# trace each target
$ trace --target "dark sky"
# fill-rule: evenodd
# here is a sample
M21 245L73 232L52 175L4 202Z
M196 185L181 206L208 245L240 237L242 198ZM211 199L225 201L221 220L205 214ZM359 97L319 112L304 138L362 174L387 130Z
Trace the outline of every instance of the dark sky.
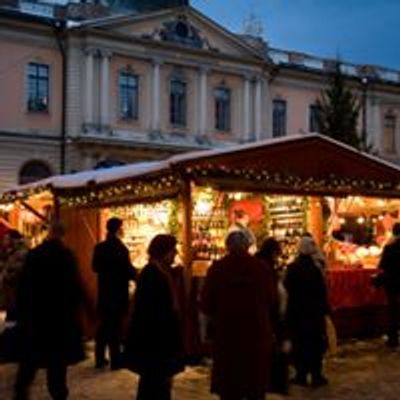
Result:
M290 50L295 50L325 57L335 57L337 53L341 59L346 61L364 64L372 64L400 70L400 0L192 0L191 5L234 32L242 32L244 19L253 13L262 23L264 30L264 36L269 42L270 46Z

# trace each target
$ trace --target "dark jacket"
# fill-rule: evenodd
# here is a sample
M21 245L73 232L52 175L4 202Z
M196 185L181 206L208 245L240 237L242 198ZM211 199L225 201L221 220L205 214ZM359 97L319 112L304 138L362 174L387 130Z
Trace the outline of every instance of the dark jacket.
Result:
M390 243L385 246L380 260L379 267L383 272L383 284L386 290L394 292L400 292L400 238L396 238Z
M176 308L177 294L172 287L164 272L154 265L148 264L139 275L134 302L134 308L126 344L126 361L129 369L140 374L148 372L171 376L183 370L184 366L184 357L182 328L179 310Z
M36 365L46 367L53 359L64 360L68 365L84 359L80 325L79 321L78 310L81 300L81 290L75 258L70 250L63 245L61 241L55 240L47 240L28 253L22 271L17 296L18 320L18 326L20 330L22 357L28 358Z
M98 300L97 305L99 313L121 313L127 311L129 299L129 280L135 279L136 275L136 271L133 267L130 261L129 252L127 248L119 238L110 236L104 241L95 246L92 263L93 270L98 274Z
M304 346L310 344L313 350L323 353L326 349L326 340L325 317L329 312L329 307L326 286L324 278L320 269L314 262L311 256L305 255L300 255L293 263L288 266L286 278L284 283L288 293L288 304L287 313L289 334L293 344L300 343Z
M276 287L271 268L267 268L263 263L255 257L245 253L237 255L228 255L213 263L207 274L202 299L203 310L211 319L213 330L213 364L211 380L211 391L220 395L241 397L252 396L261 396L267 391L271 361L273 337L273 331L271 318L272 310L276 307L277 299Z

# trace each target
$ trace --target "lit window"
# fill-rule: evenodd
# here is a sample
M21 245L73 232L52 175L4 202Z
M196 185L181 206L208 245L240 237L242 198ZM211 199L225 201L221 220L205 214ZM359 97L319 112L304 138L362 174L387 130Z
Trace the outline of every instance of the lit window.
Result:
M223 131L229 131L231 128L231 93L230 89L224 88L217 88L214 93L215 101L215 129Z
M133 74L129 72L119 72L119 114L122 119L138 119L138 76Z
M186 126L186 83L179 79L172 79L170 83L170 124L177 126Z
M27 107L29 111L40 112L48 111L49 89L49 69L48 65L41 64L35 63L29 63L28 68L28 102Z
M285 100L274 100L273 103L273 137L278 137L286 135L286 124L287 104Z

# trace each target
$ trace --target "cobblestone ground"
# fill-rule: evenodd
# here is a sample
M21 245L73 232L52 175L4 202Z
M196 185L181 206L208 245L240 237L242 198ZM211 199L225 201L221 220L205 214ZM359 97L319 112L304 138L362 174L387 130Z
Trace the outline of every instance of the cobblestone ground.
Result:
M302 400L315 399L332 400L336 399L347 400L400 400L400 352L394 352L385 348L382 340L372 340L370 341L355 341L346 343L340 346L338 355L326 361L325 369L330 381L330 385L318 389L291 387L289 396L285 397L274 395L269 395L268 400ZM70 399L83 400L87 399L100 400L124 400L133 399L136 389L137 377L129 372L124 370L112 372L107 370L103 371L94 370L92 357L77 366L70 368L69 379ZM208 393L209 377L209 367L189 367L175 379L174 392L174 400L196 400L217 399ZM11 400L11 390L13 383L16 369L15 365L0 365L0 400ZM31 400L49 400L45 385L44 372L40 371L32 388Z

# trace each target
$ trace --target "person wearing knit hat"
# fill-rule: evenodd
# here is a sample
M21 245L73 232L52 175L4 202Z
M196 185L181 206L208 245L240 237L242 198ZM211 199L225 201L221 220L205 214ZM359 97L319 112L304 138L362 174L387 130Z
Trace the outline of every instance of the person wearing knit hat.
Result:
M294 262L288 266L287 272L284 283L288 293L287 319L289 335L292 345L292 356L296 374L293 382L303 386L308 385L308 376L311 375L311 384L315 387L327 384L327 380L322 374L322 364L323 356L327 348L325 318L329 313L329 307L325 280L322 273L313 258L316 248L314 240L309 236L303 236L299 241L298 255Z

